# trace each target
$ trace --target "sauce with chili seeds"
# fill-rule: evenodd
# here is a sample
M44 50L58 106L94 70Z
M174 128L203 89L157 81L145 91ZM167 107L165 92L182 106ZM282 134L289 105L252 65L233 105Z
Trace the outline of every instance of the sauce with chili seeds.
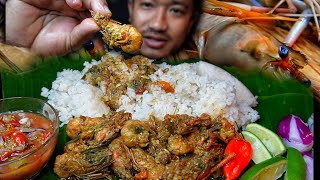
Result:
M20 157L36 149L44 143L51 135L53 131L53 127L52 122L43 116L39 114L23 112L22 113L0 114L0 164Z

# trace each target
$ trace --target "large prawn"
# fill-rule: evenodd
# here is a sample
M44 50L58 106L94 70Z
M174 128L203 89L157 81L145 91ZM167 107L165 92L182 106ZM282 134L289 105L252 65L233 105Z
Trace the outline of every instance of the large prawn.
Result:
M115 48L119 48L128 53L133 53L137 51L141 48L142 42L142 36L136 28L131 25L123 24L120 23L111 19L111 14L106 16L101 14L98 12L91 12L93 18L97 25L101 28L100 32L101 32L103 36L102 38L107 45L112 49Z
M312 36L319 36L317 16L313 13L319 13L320 7L316 1L307 0L303 1L292 0L280 1L265 0L260 2L252 0L248 1L261 7L239 3L245 1L239 0L236 2L228 2L213 0L206 0L200 20L193 37L193 42L197 47L188 52L196 52L197 56L218 65L229 65L238 67L244 69L258 68L272 70L273 74L279 76L279 73L286 76L290 75L304 82L311 83L311 88L316 96L320 98L320 48L314 43L309 40L311 36L309 32L316 32Z

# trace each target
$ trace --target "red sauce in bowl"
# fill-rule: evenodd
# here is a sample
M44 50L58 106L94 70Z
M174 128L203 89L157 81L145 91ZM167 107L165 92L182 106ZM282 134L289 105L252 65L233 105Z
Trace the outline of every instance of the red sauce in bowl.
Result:
M5 179L16 180L34 178L43 168L48 162L55 148L57 142L58 132L54 130L53 122L40 114L25 112L13 113L0 114L0 179Z
M15 113L11 114L0 114L0 164L20 157L36 149L42 145L49 138L52 133L53 129L52 122L41 115L32 113Z

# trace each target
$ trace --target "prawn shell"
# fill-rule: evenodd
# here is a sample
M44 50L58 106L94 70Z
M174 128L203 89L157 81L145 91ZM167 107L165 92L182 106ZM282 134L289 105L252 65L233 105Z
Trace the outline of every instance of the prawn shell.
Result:
M148 125L145 123L141 121L137 120L130 120L128 121L127 121L121 130L121 133L122 139L125 145L129 147L146 147L149 143L149 135L150 137L149 129L150 129Z
M142 41L142 36L138 31L137 29L132 26L129 27L129 31L128 33L130 37L129 38L129 43L125 45L121 46L121 49L125 52L129 53L133 53L139 51L142 45L143 39Z
M104 41L111 49L116 48L121 48L124 52L128 53L132 53L136 52L141 48L142 42L142 36L138 30L134 27L132 25L122 24L116 21L112 20L111 19L111 14L105 15L91 11L91 14L93 18L96 23L101 29L100 31L103 35L102 39L104 40Z
M193 39L198 49L200 57L206 59L212 64L221 65L234 66L244 70L257 69L264 69L269 62L280 60L278 48L284 41L288 33L288 30L278 27L272 23L260 23L240 22L237 18L212 15L204 13L201 17L200 21ZM297 40L290 50L289 57L290 61L301 68L297 70L306 76L311 82L311 88L316 96L320 97L320 48L302 35Z

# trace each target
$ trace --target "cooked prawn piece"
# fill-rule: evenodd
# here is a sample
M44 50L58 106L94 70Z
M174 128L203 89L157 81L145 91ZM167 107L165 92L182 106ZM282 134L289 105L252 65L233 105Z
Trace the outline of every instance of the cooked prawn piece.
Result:
M101 29L101 31L100 31L103 35L103 39L104 41L111 49L116 48L121 48L124 52L131 53L138 51L141 47L142 43L142 36L138 30L134 27L131 25L126 24L122 24L116 21L112 20L111 19L111 14L109 15L103 15L98 12L95 12L91 11L92 16L94 20Z
M133 179L133 172L132 174L133 168L133 164L131 160L131 155L128 148L123 142L122 137L120 137L115 139L110 143L109 148L111 150L112 154L112 169L120 178L127 179Z
M105 143L111 141L119 135L120 133L121 128L123 127L126 121L132 120L132 116L130 113L126 113L121 111L110 117L108 121L107 120L104 126L100 128L95 130L94 139L96 141L100 144Z
M163 177L163 173L166 167L160 164L156 163L155 159L145 151L143 149L139 148L132 148L131 151L132 157L131 157L133 162L134 162L136 170L140 173L138 173L135 175L135 179L147 179L151 180L160 179L164 179Z
M105 118L101 117L96 118L92 118L84 116L79 116L81 117L77 117L69 121L66 128L67 135L72 139L76 137L82 133L85 133L91 135L93 130L97 127L98 127L101 122L105 120Z
M88 149L80 153L72 152L68 152L57 156L54 165L54 171L58 176L62 178L66 178L72 176L76 176L83 179L88 179L86 176L90 174L91 178L95 176L95 172L99 171L96 176L102 178L110 177L106 167L110 166L112 163L112 154L108 147L104 146Z
M138 120L130 120L128 121L127 121L121 130L121 135L124 143L129 147L145 147L148 145L149 141L149 129L148 124Z
M194 149L194 147L184 138L180 135L173 135L169 137L168 141L167 148L172 154L177 155L181 155L189 153L193 151Z

